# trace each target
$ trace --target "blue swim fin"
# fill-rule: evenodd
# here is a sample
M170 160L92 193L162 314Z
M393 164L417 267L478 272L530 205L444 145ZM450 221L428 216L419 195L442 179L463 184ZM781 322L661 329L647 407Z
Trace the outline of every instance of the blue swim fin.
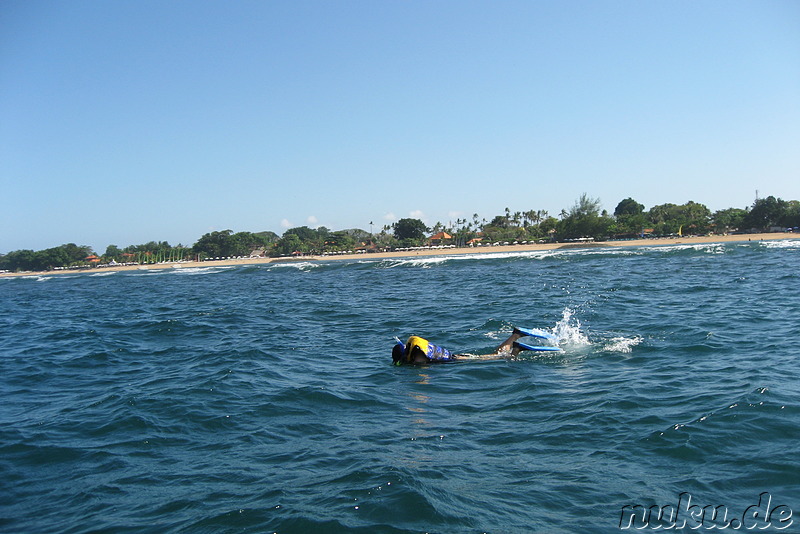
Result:
M517 327L515 327L513 333L518 333L523 336L527 336L554 341L558 341L559 337L554 334L542 330L536 329L529 329Z

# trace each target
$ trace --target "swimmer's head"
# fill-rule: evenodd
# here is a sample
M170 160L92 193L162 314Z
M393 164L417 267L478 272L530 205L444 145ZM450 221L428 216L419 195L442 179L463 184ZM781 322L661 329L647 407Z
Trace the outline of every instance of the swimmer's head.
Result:
M405 345L401 343L397 343L393 348L392 352L392 356L393 364L398 366L404 364L405 354Z

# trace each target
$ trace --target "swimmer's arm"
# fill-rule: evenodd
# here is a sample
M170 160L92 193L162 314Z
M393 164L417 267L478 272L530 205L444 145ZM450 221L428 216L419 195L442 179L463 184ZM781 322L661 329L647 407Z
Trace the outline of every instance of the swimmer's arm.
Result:
M482 355L468 354L458 354L454 355L454 360L494 360L507 358L513 355L510 351L505 351L507 352L502 352Z

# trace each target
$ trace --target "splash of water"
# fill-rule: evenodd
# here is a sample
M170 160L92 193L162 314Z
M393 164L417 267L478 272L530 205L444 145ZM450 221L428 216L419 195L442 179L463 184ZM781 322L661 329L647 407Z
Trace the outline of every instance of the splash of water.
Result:
M591 344L587 336L581 330L581 325L580 320L573 316L574 312L568 307L563 310L561 319L556 324L553 329L553 333L559 337L559 345L580 346L586 346Z

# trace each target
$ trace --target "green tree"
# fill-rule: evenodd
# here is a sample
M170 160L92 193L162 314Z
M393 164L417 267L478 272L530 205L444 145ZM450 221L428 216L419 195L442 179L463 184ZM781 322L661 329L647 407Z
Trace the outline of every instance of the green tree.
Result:
M658 205L651 207L647 214L649 221L656 225L665 223L673 218L675 209L677 205L670 203L665 203L667 204Z
M648 213L648 219L653 226L656 235L672 235L680 232L685 233L704 234L708 232L711 226L711 211L704 205L690 201L683 205L667 204L653 206Z
M194 253L202 259L207 258L215 258L224 256L223 251L226 247L227 239L233 234L232 230L225 230L223 231L215 231L205 234L199 238L192 248Z
M335 252L351 250L355 248L357 241L353 234L352 234L347 231L336 231L329 234L326 238L324 252ZM363 237L359 234L359 239L367 239Z
M293 233L289 233L280 238L273 248L273 255L284 256L292 255L296 253L303 253L307 252L307 245L305 245L297 234Z
M608 233L613 220L600 210L600 200L589 198L585 192L558 223L556 228L557 238L561 240L584 238L604 239Z
M683 215L686 220L686 226L689 230L691 232L698 234L705 234L709 232L711 220L711 211L703 204L690 201L683 206Z
M620 201L620 202L615 209L614 214L615 217L619 217L625 215L639 215L643 214L644 210L644 205L640 204L631 198L630 197Z
M550 216L546 216L538 225L538 229L542 237L550 238L555 235L556 231L559 221L554 217Z
M298 251L304 253L319 253L325 251L325 244L330 234L330 230L323 226L313 229L306 226L302 226L289 229L285 231L282 237L276 244L276 250L284 250L296 242L293 240L283 241L293 235L298 237L300 245L293 252Z
M102 255L106 258L110 260L117 260L121 258L124 251L116 245L107 245L106 252Z
M496 215L487 225L497 229L505 229L509 228L510 224L510 220L507 216L503 215Z
M39 251L27 250L13 251L4 256L0 265L0 269L12 271L28 271L51 270L58 267L66 267L86 264L86 258L93 253L91 247L85 246L80 246L71 243Z
M21 250L11 251L2 258L2 262L0 262L0 269L14 272L35 270L33 266L34 266L36 259L36 252L29 249L23 249Z
M192 249L194 253L202 258L216 258L243 255L242 250L242 243L247 241L247 233L234 234L232 230L225 230L223 231L215 231L205 234L193 245Z
M647 219L644 213L644 206L631 198L626 198L619 203L614 212L616 220L615 224L609 228L611 235L629 237L639 235L647 224Z
M258 232L254 233L255 236L260 239L263 245L269 245L278 241L279 237L275 232L269 231Z
M346 234L351 237L355 241L362 241L367 240L373 237L373 234L362 229L356 228L349 229L339 231Z
M746 228L762 231L768 230L772 227L781 226L786 214L788 206L784 200L769 195L767 198L755 200L743 223Z
M241 256L250 256L254 250L264 245L264 241L253 233L249 232L237 232L231 236L231 241L228 256L240 257Z
M283 237L290 235L297 235L301 242L310 242L318 239L320 233L316 230L312 229L307 226L303 226L299 227L291 228L284 232Z
M739 208L729 208L727 209L719 210L713 213L711 218L711 222L714 232L719 233L726 233L743 228L744 221L747 214L746 210Z
M788 228L795 228L800 227L800 201L794 200L786 202L784 213L784 217L782 221L783 225Z
M395 238L402 243L412 246L421 244L425 238L425 233L429 231L428 227L419 219L405 218L398 221L392 225Z

